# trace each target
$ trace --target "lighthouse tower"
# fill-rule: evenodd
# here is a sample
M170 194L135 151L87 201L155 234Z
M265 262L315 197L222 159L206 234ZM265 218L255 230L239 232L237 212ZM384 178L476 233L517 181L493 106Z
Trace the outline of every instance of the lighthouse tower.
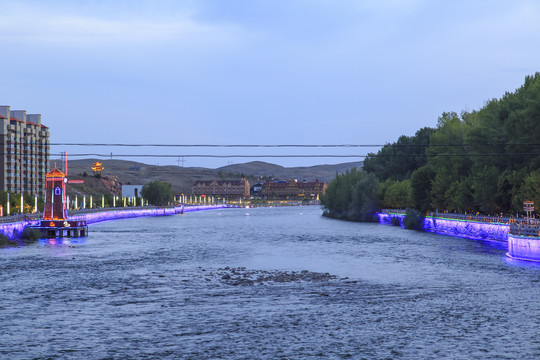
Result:
M56 168L56 164L53 170L46 174L46 195L44 215L43 220L67 220L66 199L66 185L67 181L66 174Z
M44 214L43 218L38 225L30 226L40 231L43 238L83 237L88 235L88 228L86 220L68 220L66 201L66 184L69 182L65 173L57 169L55 163L55 168L46 175L46 194Z

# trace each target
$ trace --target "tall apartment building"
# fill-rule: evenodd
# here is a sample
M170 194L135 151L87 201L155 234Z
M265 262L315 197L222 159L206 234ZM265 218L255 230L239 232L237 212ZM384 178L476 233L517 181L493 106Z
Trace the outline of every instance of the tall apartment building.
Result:
M11 111L9 106L0 106L0 190L33 194L43 197L45 193L45 175L48 171L48 163L50 151L49 128L41 124L41 114L26 114L26 110L15 110Z

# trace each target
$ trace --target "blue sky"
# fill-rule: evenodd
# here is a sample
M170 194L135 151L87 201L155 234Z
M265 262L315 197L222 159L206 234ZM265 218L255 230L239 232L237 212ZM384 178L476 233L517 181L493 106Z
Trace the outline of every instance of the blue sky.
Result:
M0 0L0 40L3 50L0 60L0 104L42 115L43 123L51 128L51 142L109 143L242 144L378 144L395 141L402 134L411 135L423 126L436 126L437 118L443 111L477 110L488 100L520 87L525 76L540 70L540 3L536 1L316 0L258 1L254 0L142 1L58 1ZM52 147L52 151L113 153L212 154L366 153L365 149L312 149L308 151L295 149L146 149ZM287 166L353 161L357 159L261 159ZM205 159L187 158L184 165L214 167L248 161L244 159ZM155 164L177 163L177 159L133 159Z

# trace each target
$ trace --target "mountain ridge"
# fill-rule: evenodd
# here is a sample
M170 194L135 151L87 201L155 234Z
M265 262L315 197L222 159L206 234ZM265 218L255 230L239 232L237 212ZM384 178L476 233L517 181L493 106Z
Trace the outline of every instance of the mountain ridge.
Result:
M121 160L80 159L68 161L68 178L85 180L85 185L72 184L69 191L75 193L100 194L106 189L95 181L94 173L91 169L93 163L97 161L103 164L102 177L116 177L120 183L142 185L157 180L164 181L172 184L173 192L190 194L193 181L198 180L231 179L238 178L242 175L246 176L252 185L259 181L259 177L273 177L277 179L287 180L294 179L310 181L318 180L329 182L335 177L336 173L342 173L350 169L362 167L362 162L352 162L337 164L327 164L304 167L284 167L280 165L259 161L255 161L239 164L234 164L212 169L200 167L182 167L174 165L151 165L133 161ZM56 162L57 168L62 168L63 164ZM54 167L54 161L51 161L51 166Z

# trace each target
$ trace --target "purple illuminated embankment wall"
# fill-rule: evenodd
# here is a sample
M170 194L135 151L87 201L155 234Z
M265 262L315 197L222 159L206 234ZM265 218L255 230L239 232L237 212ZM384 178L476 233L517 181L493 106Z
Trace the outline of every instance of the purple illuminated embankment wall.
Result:
M75 221L82 220L86 220L88 225L104 221L121 219L139 217L168 216L182 213L182 208L180 205L179 207L169 208L136 209L104 211L102 212L90 213L81 215L69 216L68 218ZM228 207L227 205L210 205L206 206L187 206L183 208L183 213L206 210L217 209Z
M509 225L505 224L491 223L485 223L473 221L449 219L430 217L426 217L424 221L424 230L456 236L460 236L473 239L502 241L506 242L508 239Z
M104 221L131 218L139 217L162 216L168 216L182 213L182 207L167 208L135 209L129 209L109 210L78 215L68 216L68 220L86 220L88 224L93 224ZM0 224L0 233L9 238L12 239L16 237L18 233L22 232L27 225L37 225L40 220L27 220L17 222ZM184 206L183 213L217 209L231 207L227 205L210 205L206 206Z
M508 241L509 224L489 223L467 220L448 219L436 217L426 217L424 220L424 230L427 231L475 239L485 240ZM402 227L405 215L401 214L383 213L378 213L379 221L382 224L391 224L392 218L398 218Z
M0 224L0 233L9 238L10 239L14 239L18 233L21 233L27 225L33 225L37 224L38 221L21 221L17 222L11 223L6 223Z
M440 217L429 216L424 219L424 230L432 232L480 240L491 240L508 242L508 251L507 256L521 260L540 262L540 236L530 236L509 234L510 228L510 224L498 223L492 223L470 220L448 219ZM405 215L401 213L389 213L377 213L380 224L392 224L392 218L398 219L402 228Z
M534 237L514 235L508 235L508 251L507 255L512 258L523 260L540 262L540 240L538 237Z

